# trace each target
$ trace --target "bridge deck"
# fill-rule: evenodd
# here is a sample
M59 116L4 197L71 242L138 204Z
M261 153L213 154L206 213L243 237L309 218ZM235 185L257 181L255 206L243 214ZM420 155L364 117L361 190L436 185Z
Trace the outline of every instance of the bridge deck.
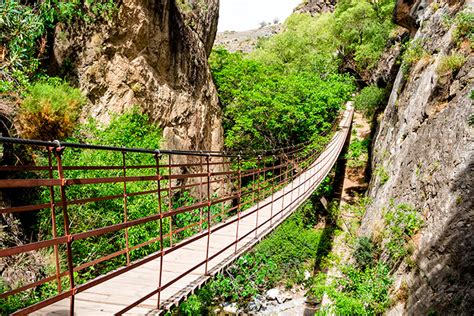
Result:
M273 202L271 196L258 205L267 205L258 211L215 232L210 235L209 257L216 255L208 264L209 276L204 275L205 269L204 264L192 270L200 262L204 262L206 258L207 234L183 247L164 255L163 260L163 267L162 284L173 283L161 292L161 309L167 309L177 303L202 285L210 276L215 274L257 243L290 215L308 198L331 170L339 155L346 140L352 118L352 107L350 103L340 124L340 129L334 136L331 142L323 153L312 166L284 188L273 195ZM109 315L117 313L158 288L159 280L160 257L158 258L80 293L75 296L75 315ZM161 312L157 309L158 295L156 294L151 297L126 313L126 315L152 315ZM68 315L70 300L65 299L38 311L33 315ZM239 243L235 253L235 245L237 225L239 225L239 238L243 238ZM187 270L193 271L172 283L172 281ZM255 206L242 213L242 216L258 208ZM259 227L257 233L253 232L256 226L257 218ZM219 254L223 249L227 249Z

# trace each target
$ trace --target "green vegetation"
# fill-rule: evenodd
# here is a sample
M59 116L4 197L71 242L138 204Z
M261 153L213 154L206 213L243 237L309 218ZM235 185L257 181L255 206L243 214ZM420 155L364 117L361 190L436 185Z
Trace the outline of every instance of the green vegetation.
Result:
M466 57L460 54L454 53L453 54L445 56L442 57L436 69L436 71L439 75L452 74L457 72L463 66L466 61Z
M339 54L345 58L351 56L356 63L357 70L361 72L372 69L377 63L383 51L386 47L388 41L394 28L391 17L393 12L395 2L391 0L370 1L366 0L338 0L334 16L335 21L332 30L334 38L338 41L338 48Z
M385 215L385 222L387 229L384 237L387 241L384 246L388 253L390 262L394 264L408 255L410 251L407 243L407 239L411 238L418 232L423 224L423 221L420 213L412 207L406 204L401 204L396 206L392 205Z
M452 34L453 40L459 43L466 38L471 42L471 46L474 41L474 14L470 8L468 8L459 12L454 19L455 28Z
M419 230L423 224L420 214L412 207L406 204L395 205L392 201L384 217L384 228L380 235L375 230L373 237L364 236L357 238L350 232L357 230L352 228L345 235L345 243L354 249L352 256L355 260L355 264L341 264L335 255L329 253L327 262L330 267L334 267L342 274L335 276L327 276L323 273L316 275L313 280L308 294L318 300L324 295L328 296L332 302L320 310L317 315L333 314L338 315L378 315L383 313L392 303L390 298L389 291L393 281L390 271L395 271L397 266L403 260L411 261L410 255L413 248L410 240ZM359 203L349 206L353 215L360 220L360 214L364 213L370 201L362 198Z
M74 22L91 23L101 19L110 21L117 10L117 3L112 0L104 0L94 1L90 0L82 1L77 0L63 1L52 0L36 1L29 5L22 4L20 0L4 0L0 5L0 55L3 55L0 76L0 93L10 93L14 91L22 91L37 76L41 75L40 60L47 56L47 38L53 34L55 26L59 23L70 24Z
M79 90L71 87L65 82L58 78L49 78L49 79L36 82L28 88L25 97L22 101L18 116L21 137L35 139L46 139L50 140L59 139L64 139L70 135L76 126L82 107L86 101Z
M346 76L332 75L323 81L318 75L310 72L287 72L273 65L270 66L246 57L240 53L230 53L224 50L215 50L210 59L214 78L219 90L220 99L224 107L224 125L226 147L233 149L267 149L287 146L293 143L299 143L309 140L330 128L344 102L353 90L351 80Z
M305 14L295 14L289 17L284 25L284 31L268 39L261 40L252 54L230 53L222 49L215 50L211 56L210 61L213 75L224 111L225 145L231 149L268 149L316 139L317 135L329 128L342 104L349 99L355 87L351 79L338 73L340 67L349 60L353 60L359 73L370 70L375 66L383 51L394 27L391 21L391 14L394 4L392 0L372 1L357 1L347 0L339 1L333 14L321 14L315 17ZM365 91L365 97L360 100L361 106L376 106L385 95L382 91L372 88Z
M355 98L354 106L357 110L364 114L364 116L368 118L372 118L377 112L385 106L387 99L388 95L386 89L380 88L374 85L370 85L362 89L359 94Z
M384 185L389 179L389 175L386 170L382 165L375 170L375 174L379 179L380 185Z
M347 160L347 166L353 168L364 167L368 158L370 143L371 145L371 141L370 137L365 139L361 139L353 140L349 146L348 151L345 157Z
M290 288L295 284L301 284L305 283L304 270L312 271L315 261L321 253L327 253L327 249L330 247L331 241L323 230L317 230L313 228L317 221L317 215L311 202L307 202L302 206L272 233L258 244L252 251L242 256L231 266L222 273L217 275L211 282L179 306L179 313L186 315L208 314L210 307L224 301L230 301L243 304L249 299L279 284L284 284ZM332 230L335 228L326 228Z
M392 282L388 267L381 263L379 263L365 269L360 269L347 265L340 267L341 277L330 279L324 274L319 274L313 286L310 290L310 294L320 300L325 293L332 301L332 304L321 309L316 315L326 315L330 314L341 315L376 315L381 314L390 306L390 301L388 293Z
M429 57L428 52L424 49L423 45L423 41L420 39L416 39L408 42L404 44L403 48L404 50L402 58L402 63L401 68L405 74L408 74L412 66L422 59Z

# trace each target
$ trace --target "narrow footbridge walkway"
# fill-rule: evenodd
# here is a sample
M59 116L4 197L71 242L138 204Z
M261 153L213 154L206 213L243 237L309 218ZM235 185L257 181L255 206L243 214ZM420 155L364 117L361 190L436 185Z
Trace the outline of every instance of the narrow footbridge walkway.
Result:
M294 212L316 190L335 164L348 137L353 115L353 105L349 104L330 135L323 150L314 148L307 144L262 153L233 155L217 152L152 151L54 142L29 141L1 138L4 144L38 148L43 151L43 165L0 167L0 171L6 174L0 181L1 192L41 189L46 193L41 203L30 205L12 205L0 210L3 214L33 212L43 212L51 217L50 227L51 235L31 243L0 250L0 256L10 260L36 252L50 255L50 275L36 277L34 282L20 284L15 288L0 294L0 298L29 294L48 285L53 293L50 298L18 310L16 314L53 315L154 315L171 308L199 288L210 278L251 248ZM79 151L115 153L119 158L110 157L110 166L95 166L92 160L88 166L68 165L67 159L73 160L68 151ZM118 221L84 229L77 221L89 221L74 215L86 208L117 212ZM101 252L92 246L105 240L117 249ZM77 196L75 187L89 186L92 193L86 196ZM89 257L80 252L86 241L91 247ZM144 232L154 234L154 238L140 239ZM101 196L96 194L106 188L112 194ZM146 204L139 204L137 197L148 198ZM150 209L148 213L137 213L142 208Z

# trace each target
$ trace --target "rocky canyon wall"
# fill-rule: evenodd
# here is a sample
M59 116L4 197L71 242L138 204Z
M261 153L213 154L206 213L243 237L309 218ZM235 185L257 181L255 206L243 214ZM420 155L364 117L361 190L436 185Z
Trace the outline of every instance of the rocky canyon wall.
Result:
M121 113L134 106L140 107L163 129L164 141L163 148L187 150L202 149L222 150L223 145L223 131L221 125L221 112L216 89L213 83L207 59L216 35L219 4L218 0L122 0L118 6L117 16L112 22L89 25L74 24L71 28L60 24L56 29L54 43L53 71L66 73L69 79L77 84L91 102L84 112L84 116L93 116L106 124L114 113Z
M473 197L474 175L474 154L472 117L474 108L472 98L474 71L474 60L472 52L472 42L467 39L455 39L456 25L454 16L463 10L472 12L473 1L398 1L394 20L409 28L420 51L420 58L408 70L403 67L398 74L386 109L381 119L374 144L372 167L374 171L369 190L373 203L364 218L360 231L361 235L374 236L384 225L383 217L384 211L392 201L396 204L409 204L422 214L425 222L421 232L413 238L414 250L412 264L402 263L396 272L394 296L400 298L389 314L424 315L472 315L474 310L473 264L474 260L474 208ZM449 65L448 61L453 55L463 61L457 66Z

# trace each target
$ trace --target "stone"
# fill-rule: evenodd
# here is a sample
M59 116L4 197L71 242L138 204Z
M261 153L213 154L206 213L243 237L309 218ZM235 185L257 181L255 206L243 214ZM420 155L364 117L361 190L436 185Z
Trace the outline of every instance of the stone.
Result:
M135 105L148 114L156 125L163 130L164 148L182 150L223 150L222 112L220 107L216 88L212 79L208 59L216 33L219 7L218 0L201 0L199 5L193 1L189 0L189 10L181 8L176 1L166 0L125 0L120 2L118 14L113 23L105 22L86 25L75 23L71 25L58 25L53 47L51 73L67 71L66 76L76 83L90 101L84 109L82 118L94 117L106 125L114 114L122 113ZM192 158L176 157L174 163L189 163Z
M333 12L335 8L336 2L336 0L307 0L303 2L293 11L296 13L308 13L314 16L318 14L323 13Z
M279 289L275 288L271 289L266 292L266 297L271 300L274 300L278 298L276 297L278 297L280 293Z
M404 309L400 314L422 315L434 310L439 314L466 315L473 314L474 293L471 288L474 281L471 271L474 254L474 243L465 241L473 240L474 208L472 196L474 188L474 155L473 128L468 124L472 111L472 101L469 96L474 76L472 71L474 60L472 53L466 56L466 62L456 75L439 76L435 70L442 57L456 52L457 46L452 43L452 29L440 26L442 15L455 16L462 8L462 2L450 1L438 1L439 10L431 10L425 1L397 1L397 21L402 20L405 13L405 22L398 22L404 26L409 16L412 20L423 19L423 27L413 29L415 38L423 39L423 46L430 56L430 63L415 65L407 75L400 71L397 75L389 101L378 126L373 145L372 171L382 166L391 177L382 186L374 175L369 187L369 196L373 202L366 211L358 235L372 235L383 230L380 226L384 208L388 207L391 199L397 204L407 204L423 213L425 223L416 239L414 257L417 268L411 271L402 264L395 273L396 278L406 278L409 296L404 305L395 307L395 312ZM473 1L467 1L466 5L472 6ZM380 257L387 258L386 252ZM417 167L420 174L416 175Z
M227 314L233 315L237 314L238 310L238 308L237 303L229 303L224 306L223 307L223 312Z

